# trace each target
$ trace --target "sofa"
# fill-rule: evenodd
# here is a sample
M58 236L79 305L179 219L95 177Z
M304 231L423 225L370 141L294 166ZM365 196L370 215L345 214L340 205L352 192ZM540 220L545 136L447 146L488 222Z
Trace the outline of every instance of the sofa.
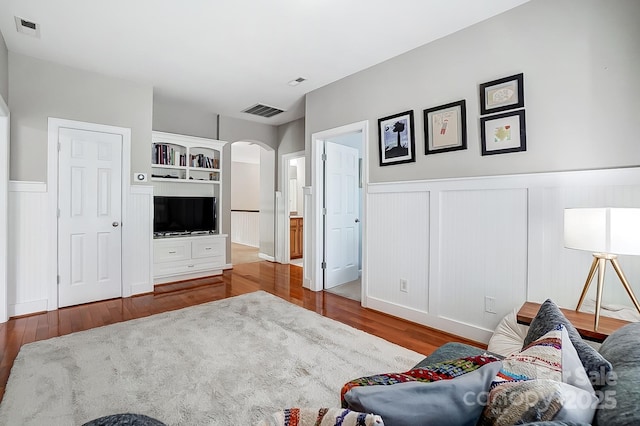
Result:
M492 425L525 424L542 426L583 425L591 424L612 426L640 424L640 344L640 323L631 323L611 334L598 349L584 342L575 329L551 300L546 300L526 332L521 350L508 356L459 343L447 343L428 356L408 372L373 376L354 380L343 388L343 408L380 415L385 425ZM535 401L522 403L523 409L517 413L517 404L511 405L513 395L536 395ZM469 395L480 395L479 389L485 389L486 399L473 406L459 402Z

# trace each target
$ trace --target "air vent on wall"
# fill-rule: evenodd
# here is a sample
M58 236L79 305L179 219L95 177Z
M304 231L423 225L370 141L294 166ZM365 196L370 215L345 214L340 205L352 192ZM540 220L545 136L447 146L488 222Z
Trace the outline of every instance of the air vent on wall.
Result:
M40 38L40 25L34 22L26 20L22 18L16 16L14 17L17 31L20 33L37 38Z
M284 112L283 110L265 105L261 104L257 104L242 111L243 112L259 116L268 118Z

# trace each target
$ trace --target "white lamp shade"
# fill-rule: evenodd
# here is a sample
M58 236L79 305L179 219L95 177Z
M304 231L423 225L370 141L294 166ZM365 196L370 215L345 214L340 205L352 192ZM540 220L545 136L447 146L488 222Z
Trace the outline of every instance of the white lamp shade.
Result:
M573 208L564 210L564 237L565 247L598 253L640 255L640 208Z

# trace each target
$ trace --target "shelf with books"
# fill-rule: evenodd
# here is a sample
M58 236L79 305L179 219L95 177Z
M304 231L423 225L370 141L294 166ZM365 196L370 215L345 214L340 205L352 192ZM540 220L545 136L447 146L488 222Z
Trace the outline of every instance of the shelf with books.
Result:
M221 178L222 148L226 142L209 139L158 132L153 132L152 151L152 171L151 180L156 181L168 181L186 183L203 183L220 184Z

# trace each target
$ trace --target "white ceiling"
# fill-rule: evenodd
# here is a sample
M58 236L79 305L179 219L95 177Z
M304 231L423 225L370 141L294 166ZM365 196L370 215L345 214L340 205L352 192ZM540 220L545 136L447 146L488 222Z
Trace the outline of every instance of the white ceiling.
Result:
M524 3L529 0L102 0L0 0L0 29L10 51L79 68L152 85L159 96L193 103L213 113L277 125L304 116L304 95L310 91ZM240 111L257 103L278 107L287 111L270 119L256 118ZM14 15L41 25L39 40L16 32ZM296 87L286 84L297 77L309 79Z

